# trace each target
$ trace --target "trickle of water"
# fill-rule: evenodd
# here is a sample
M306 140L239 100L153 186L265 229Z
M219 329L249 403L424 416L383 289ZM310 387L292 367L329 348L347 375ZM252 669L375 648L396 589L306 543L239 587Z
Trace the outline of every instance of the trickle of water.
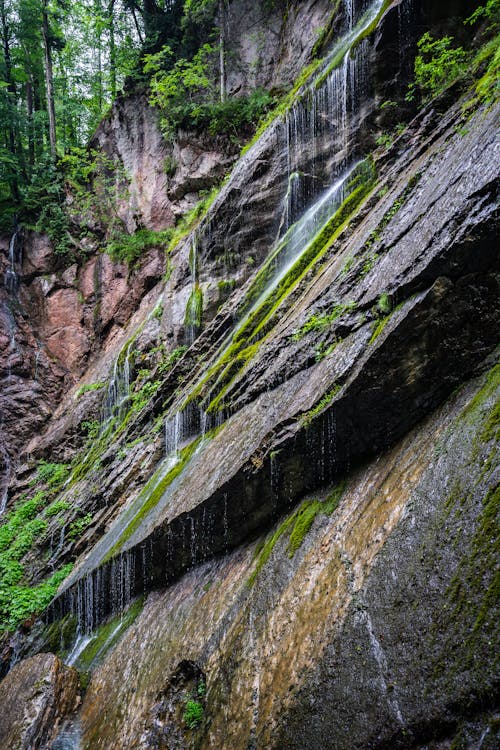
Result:
M9 265L6 271L4 280L5 286L9 293L14 294L17 292L19 285L19 277L16 271L15 267L18 260L17 253L17 241L19 233L19 228L16 227L11 237L9 245Z
M132 342L129 342L124 349L119 354L114 364L113 374L108 386L102 409L101 421L104 426L112 416L122 417L130 395L130 382L132 351Z
M9 453L3 444L0 447L0 453L3 465L3 472L0 481L0 515L4 514L7 506L8 498L8 492L11 469L11 461Z
M83 652L89 643L93 640L93 636L90 634L79 634L76 639L73 645L72 649L65 659L65 663L69 666L73 666L77 661L79 657Z
M346 0L345 11L347 29L328 55L324 68L286 115L282 137L282 147L285 152L289 177L306 169L310 173L295 186L295 194L289 210L289 221L295 221L305 205L310 204L322 188L323 182L317 177L321 173L330 175L329 179L334 179L342 173L355 154L356 143L351 143L357 123L357 116L361 99L366 92L368 74L367 40L357 43L382 8L383 0L374 0L365 12L360 6L359 12L353 0ZM333 65L332 71L328 71L328 65Z
M177 412L165 421L165 456L178 455L180 448L202 433L202 427L206 428L206 415L201 408L194 403L190 402L182 409Z

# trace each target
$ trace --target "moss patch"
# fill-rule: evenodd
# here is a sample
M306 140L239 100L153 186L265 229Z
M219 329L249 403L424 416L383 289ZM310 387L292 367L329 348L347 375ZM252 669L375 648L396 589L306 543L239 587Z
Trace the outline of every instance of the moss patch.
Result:
M191 293L187 303L184 322L186 327L199 329L201 327L203 310L203 293L201 287L196 283Z
M287 550L288 557L292 558L301 546L315 519L319 514L330 515L335 511L345 490L346 483L342 482L333 488L325 501L314 499L304 501L297 510L287 517L264 544L256 549L255 558L256 564L248 582L249 587L253 585L262 569L269 559L278 541L286 532L290 531L290 535Z
M309 427L314 419L333 401L341 389L341 385L335 384L322 398L313 408L308 411L303 413L298 419L303 427Z
M164 495L166 491L185 469L203 438L201 436L181 450L179 460L159 482L156 472L146 485L140 497L145 498L137 513L130 521L121 534L119 539L106 555L102 562L107 561L121 550L123 546L142 523L149 512L154 508Z

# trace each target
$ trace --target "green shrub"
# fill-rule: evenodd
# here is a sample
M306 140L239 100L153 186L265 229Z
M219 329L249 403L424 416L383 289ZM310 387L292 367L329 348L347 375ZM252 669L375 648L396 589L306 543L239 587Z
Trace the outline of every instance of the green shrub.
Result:
M115 260L120 261L124 261L131 265L137 262L142 255L148 250L157 247L167 247L171 240L175 231L171 228L160 231L154 231L146 229L139 229L134 234L118 233L106 244L105 251Z
M102 389L106 386L106 382L96 382L94 383L86 384L82 384L77 390L75 395L77 399L84 394L90 392Z
M93 518L92 514L88 513L83 516L77 519L71 523L69 527L67 536L68 540L74 541L80 538L84 532L87 528L92 522Z
M410 89L409 100L413 97L415 85L420 89L424 100L428 100L440 93L450 84L466 72L469 59L468 53L461 47L452 47L453 38L448 36L435 40L430 33L426 32L417 43L419 52L416 57L414 66L415 76L415 83Z
M30 485L33 486L41 482L47 485L48 489L53 491L62 485L68 477L70 472L70 466L66 464L51 463L44 460L41 460L38 465L36 477L30 481Z
M202 723L204 711L203 706L200 702L189 698L186 703L183 718L185 725L190 729L195 729Z

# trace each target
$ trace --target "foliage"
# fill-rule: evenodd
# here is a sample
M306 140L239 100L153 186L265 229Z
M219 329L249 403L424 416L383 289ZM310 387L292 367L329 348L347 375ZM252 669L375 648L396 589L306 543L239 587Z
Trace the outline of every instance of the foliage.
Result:
M465 20L465 24L471 25L475 24L478 20L486 20L492 24L488 26L488 30L494 30L500 23L500 0L488 0L486 5L479 6L473 14Z
M106 245L105 250L114 260L125 261L131 266L138 261L145 251L157 247L166 247L170 242L174 233L174 229L168 229L160 231L156 231L145 229L139 229L134 234L130 234L123 232L116 234L110 242Z
M44 581L32 587L25 585L9 585L0 580L0 632L7 630L12 631L22 622L42 612L48 605L55 595L61 583L71 572L72 564L68 564Z
M392 303L390 298L388 294L384 292L379 297L377 303L377 310L381 313L385 315L390 314L392 307Z
M200 702L189 698L186 703L183 715L183 721L188 728L192 730L197 728L202 723L204 711L203 706Z
M101 423L97 420L85 420L87 421L82 421L81 426L82 431L86 433L87 439L89 441L93 441L98 437L101 427Z
M163 359L158 368L159 373L163 374L171 370L175 365L183 356L187 350L188 347L184 345L178 347L171 351L165 359Z
M50 463L43 460L38 464L36 479L32 483L42 482L46 484L49 489L53 490L61 486L65 482L69 475L70 471L70 466L66 464Z
M201 326L203 310L203 293L201 288L197 283L193 289L188 300L186 308L184 324L186 328L194 328L199 329Z
M67 539L73 541L79 539L82 535L84 531L88 528L92 522L93 518L91 513L88 513L83 516L74 520L70 525L68 530Z
M36 586L29 586L26 581L22 559L31 551L35 544L39 544L48 526L47 520L37 515L43 510L47 499L47 492L37 492L32 499L21 501L3 517L0 529L0 632L14 629L19 623L44 609L53 597L60 583L69 572L71 566L67 566ZM50 517L63 509L54 505L45 509L45 516Z
M419 52L416 57L414 66L415 76L415 84L410 87L408 98L413 98L415 86L419 88L425 100L429 100L441 92L454 81L465 74L470 55L461 47L452 47L453 38L448 36L436 39L427 31L418 42L418 48Z
M58 515L71 508L71 505L67 501L61 500L57 500L59 501L55 501L44 510L45 517L52 517Z
M162 119L162 127L166 135L171 136L180 128L209 132L213 135L224 133L238 135L250 127L255 126L264 113L270 109L274 102L272 96L264 89L257 89L247 96L233 97L224 101L218 101L210 71L214 63L215 48L209 44L204 44L191 60L178 59L173 62L173 49L167 45L160 52L144 56L144 72L151 75L150 84L150 103L161 111Z
M75 395L77 399L78 398L85 394L85 393L103 389L106 385L106 383L101 381L102 382L97 382L86 384L82 384L77 390Z

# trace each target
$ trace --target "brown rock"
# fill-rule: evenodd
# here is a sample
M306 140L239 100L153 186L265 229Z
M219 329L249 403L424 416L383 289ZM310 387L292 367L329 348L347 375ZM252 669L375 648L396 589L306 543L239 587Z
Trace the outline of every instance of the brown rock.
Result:
M67 667L53 654L47 653L36 655L17 664L0 684L0 704L2 708L2 720L0 724L0 747L19 750L33 750L46 747L55 738L62 719L72 713L77 707L79 700L78 690L79 684L77 670Z

